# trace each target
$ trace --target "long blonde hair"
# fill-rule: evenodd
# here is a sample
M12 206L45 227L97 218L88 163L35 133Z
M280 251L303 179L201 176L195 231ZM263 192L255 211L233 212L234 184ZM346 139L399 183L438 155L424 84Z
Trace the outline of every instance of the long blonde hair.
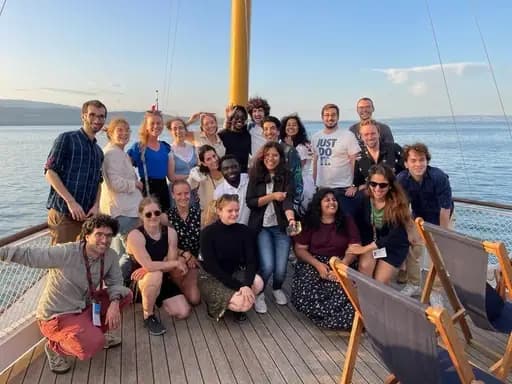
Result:
M140 145L140 146L144 148L147 146L149 133L148 132L146 128L148 121L149 117L158 117L162 119L162 124L163 122L163 118L161 112L162 111L146 111L144 115L144 117L139 129L138 134Z

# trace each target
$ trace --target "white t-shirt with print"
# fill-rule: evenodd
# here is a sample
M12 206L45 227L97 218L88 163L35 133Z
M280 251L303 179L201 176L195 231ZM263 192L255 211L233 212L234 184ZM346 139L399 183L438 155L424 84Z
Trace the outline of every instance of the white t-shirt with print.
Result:
M331 133L325 133L324 130L317 132L313 137L312 143L314 152L317 157L316 172L316 183L317 187L344 188L351 186L353 182L353 168L349 157L355 155L360 152L360 147L354 134L347 130L338 127Z

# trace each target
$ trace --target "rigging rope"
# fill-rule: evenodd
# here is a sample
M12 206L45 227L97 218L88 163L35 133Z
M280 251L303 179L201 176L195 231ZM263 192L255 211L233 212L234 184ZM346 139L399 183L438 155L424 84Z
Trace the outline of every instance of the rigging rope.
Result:
M169 23L168 34L168 39L166 61L166 74L164 84L164 98L163 105L166 106L169 112L169 104L171 93L172 76L174 59L176 42L178 24L179 20L180 0L177 0L177 4L176 15L174 26L174 33L171 52L170 55L170 61L169 58L170 36L171 30L171 23Z
M473 14L475 22L482 44L490 71L491 75L497 94L500 104L503 115L511 138L512 138L512 130L510 121L507 115L501 93L498 86L497 81L493 67L490 58L485 40L475 11L474 12L474 7L471 7L471 3L470 6L473 10Z
M455 116L452 99L450 94L445 71L441 55L437 37L430 8L429 4L429 0L425 0L428 15L433 37L440 66L443 78L445 88L448 100L453 124L455 128L459 149L463 165L464 174L465 176L467 185L470 186L471 184L469 178L467 174L467 168L459 131Z
M6 0L4 0L2 5L0 9L0 18L4 10L6 2L8 1Z

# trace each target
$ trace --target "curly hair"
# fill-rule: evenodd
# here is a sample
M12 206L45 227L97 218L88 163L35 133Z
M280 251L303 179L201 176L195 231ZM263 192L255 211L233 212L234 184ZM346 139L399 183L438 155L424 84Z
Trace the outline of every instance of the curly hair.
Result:
M112 231L112 235L116 236L119 230L119 224L117 220L108 215L102 214L97 214L87 219L86 219L82 226L80 236L79 235L80 242L85 244L86 240L86 236L92 234L95 229L103 227L109 227Z
M276 168L274 173L276 177L286 177L288 171L286 165L286 160L284 152L282 145L277 142L267 142L258 153L258 157L254 163L253 167L250 170L250 178L260 181L265 180L269 180L270 174L264 163L264 157L266 153L269 149L274 148L279 154L280 158L279 163Z
M321 208L321 202L328 194L332 194L335 198L334 190L330 188L320 188L314 195L309 205L304 216L304 222L306 228L315 229L320 229L322 213ZM346 217L341 207L341 204L338 203L338 208L336 212L335 219L335 227L337 233L341 233L345 228L346 221Z
M267 100L260 97L254 97L250 99L249 98L247 105L247 110L252 119L252 113L254 109L259 108L263 108L264 112L264 116L267 117L270 113L270 106L267 101Z
M292 114L282 118L281 122L281 126L279 138L283 142L287 136L286 131L286 126L289 120L296 120L298 127L298 131L296 135L292 137L293 146L295 147L300 144L306 145L310 143L307 134L305 127L300 118L297 114Z
M401 224L407 226L411 219L408 199L402 187L396 180L395 174L391 168L382 164L375 164L369 170L369 174L367 180L367 188L370 198L374 199L372 188L370 188L370 184L372 176L377 175L383 176L389 184L388 190L385 197L386 203L384 209L384 221L393 225Z

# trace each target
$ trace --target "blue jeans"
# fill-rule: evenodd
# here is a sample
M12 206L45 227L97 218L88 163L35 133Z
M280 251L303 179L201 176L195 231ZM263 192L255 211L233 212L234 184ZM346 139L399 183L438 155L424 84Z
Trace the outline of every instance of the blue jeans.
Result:
M135 217L117 216L116 219L119 223L119 232L117 236L112 239L111 248L117 252L119 256L119 264L122 272L123 278L125 282L129 282L132 269L132 261L129 255L126 254L126 239L129 232L139 224L139 219Z
M290 250L290 239L288 235L282 232L278 226L274 226L270 227L263 227L259 233L257 240L259 252L260 272L266 286L266 284L272 274L273 274L273 290L281 289L281 288L286 276L288 258Z
M345 215L349 215L353 217L357 215L361 205L362 204L363 194L361 191L357 191L353 197L349 197L345 196L345 192L346 188L334 188L334 193L339 205L342 209Z

